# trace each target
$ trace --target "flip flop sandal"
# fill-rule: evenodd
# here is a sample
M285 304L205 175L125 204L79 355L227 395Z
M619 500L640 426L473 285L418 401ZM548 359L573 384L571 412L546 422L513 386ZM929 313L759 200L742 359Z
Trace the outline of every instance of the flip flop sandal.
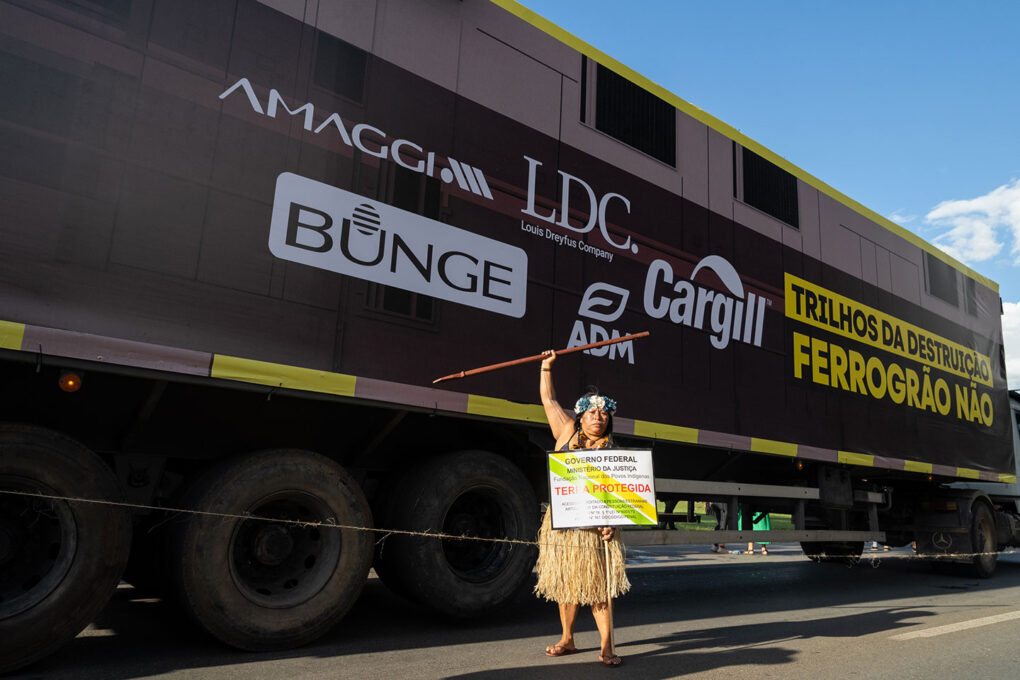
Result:
M605 658L600 654L598 658L599 663L608 668L616 668L622 664L622 658L615 654L606 658Z
M573 654L579 651L577 648L569 649L559 645L552 645L546 648L545 653L547 656L554 657L558 657Z

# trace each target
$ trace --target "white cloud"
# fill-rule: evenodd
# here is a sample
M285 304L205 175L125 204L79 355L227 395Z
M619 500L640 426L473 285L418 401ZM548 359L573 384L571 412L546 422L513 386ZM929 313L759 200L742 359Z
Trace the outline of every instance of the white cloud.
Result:
M924 218L932 226L948 229L933 239L934 244L963 262L977 262L989 259L999 254L1008 241L1015 264L1020 264L1020 180L1014 180L982 196L970 199L944 201L935 206Z
M994 226L985 220L971 218L967 216L958 216L952 219L953 226L950 230L935 237L933 243L947 253L958 260L971 263L983 261L992 258L1002 250L1003 244L998 238Z
M907 224L915 220L917 216L912 214L907 214L898 210L889 215L888 214L888 219L898 224L903 225Z
M1002 317L1003 341L1006 357L1007 385L1012 389L1020 389L1020 302L1003 302L1003 313Z
M971 199L942 201L925 216L925 221L934 228L942 231L933 239L933 243L959 260L972 263L991 259L1007 248L1015 265L1020 265L1020 180L1015 179L983 195ZM1011 388L1020 389L1020 302L1004 302L1001 320L1006 361L1007 385Z

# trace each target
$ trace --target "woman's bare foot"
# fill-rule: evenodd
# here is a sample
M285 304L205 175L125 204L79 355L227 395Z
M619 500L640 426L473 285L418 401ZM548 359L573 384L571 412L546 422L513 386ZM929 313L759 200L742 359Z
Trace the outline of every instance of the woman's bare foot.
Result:
M612 668L619 666L622 662L622 658L614 654L600 654L598 658L599 662L604 666Z
M546 647L545 654L551 657L557 657L576 653L579 651L574 647L573 643L567 643L560 642Z

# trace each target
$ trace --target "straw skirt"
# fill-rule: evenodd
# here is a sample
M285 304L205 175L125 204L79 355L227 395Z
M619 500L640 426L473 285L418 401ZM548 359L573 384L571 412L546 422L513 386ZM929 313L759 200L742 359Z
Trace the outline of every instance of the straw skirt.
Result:
M598 529L577 529L553 530L551 526L551 512L547 510L538 536L539 554L537 565L538 581L534 590L537 596L560 603L574 603L582 605L600 604L607 601L607 579L605 561L605 550ZM609 574L609 596L615 598L627 592L631 586L625 572L624 553L616 532L609 544L610 565Z

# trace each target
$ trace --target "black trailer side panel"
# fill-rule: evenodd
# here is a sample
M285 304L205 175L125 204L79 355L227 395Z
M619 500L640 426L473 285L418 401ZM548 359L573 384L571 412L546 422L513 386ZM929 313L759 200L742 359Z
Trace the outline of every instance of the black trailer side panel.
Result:
M651 339L561 362L560 389L566 397L595 382L618 399L632 434L670 439L689 427L693 443L772 453L793 445L842 462L868 464L888 457L896 468L956 475L959 467L992 474L1014 470L996 291L922 251L912 263L858 235L837 210L820 225L826 243L867 252L856 272L808 252L794 226L784 225L775 239L746 219L685 195L683 181L698 185L714 170L679 158L669 182L654 183L622 168L634 149L620 144L617 156L593 153L254 0L138 3L100 15L63 3L2 2L0 154L0 320L358 376L420 388L447 372L613 335L650 329ZM536 379L529 369L483 376L443 389L527 403L536 401ZM952 315L920 301L944 274L960 294ZM468 21L500 10L470 1L443 9ZM754 159L733 142L708 162L738 162L747 173ZM576 83L589 62L574 52L569 75L549 69L550 82ZM529 97L529 82L494 76L490 88ZM572 114L578 102L534 100L558 119ZM508 34L535 36L531 28L504 12ZM540 35L535 46L551 50L549 36Z

